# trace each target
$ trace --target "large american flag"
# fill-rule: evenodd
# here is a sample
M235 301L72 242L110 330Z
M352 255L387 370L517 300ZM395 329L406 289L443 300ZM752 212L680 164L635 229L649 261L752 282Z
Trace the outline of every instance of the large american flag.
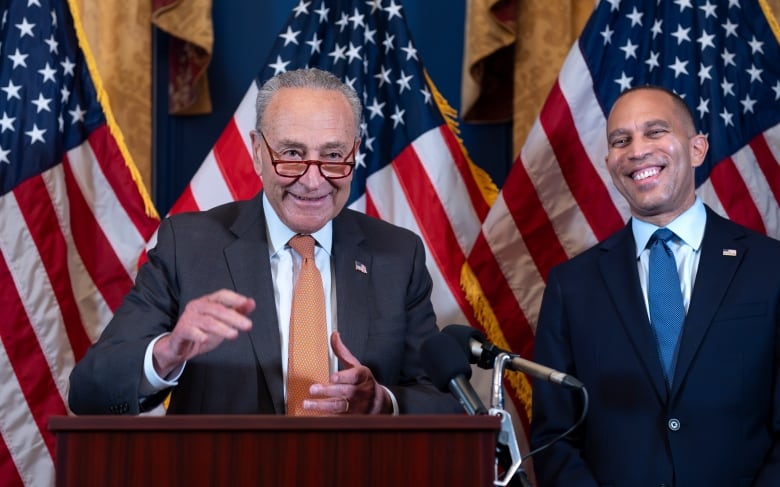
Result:
M0 290L0 484L7 486L27 485L41 486L54 484L54 439L47 426L50 415L65 415L69 371L101 331L133 282L138 255L159 222L124 148L107 109L98 101L99 83L91 76L85 59L86 45L80 48L67 2L56 0L12 0L1 5L0 18Z
M428 253L428 266L434 281L433 303L440 323L475 323L460 284L460 272L488 209L486 198L492 183L471 164L448 122L454 113L442 113L443 101L428 78L409 32L399 0L301 1L293 9L257 79L250 87L233 117L180 199L174 205L170 213L206 209L225 202L253 197L262 186L253 170L249 133L255 126L254 103L258 86L277 73L304 67L317 67L334 73L355 89L364 101L364 123L361 128L362 139L351 187L350 207L410 229L422 236Z
M493 339L524 355L532 356L534 334L544 282L551 267L583 251L622 227L629 216L628 206L612 185L603 161L606 154L606 114L617 96L628 87L647 84L663 85L682 95L693 109L700 129L710 137L708 160L696 172L697 192L708 205L732 219L776 238L780 237L780 80L780 48L759 1L633 0L601 0L570 53L496 201L482 225L482 231L468 259L483 294L483 326L496 335ZM530 386L525 376L513 377L513 386L530 414Z

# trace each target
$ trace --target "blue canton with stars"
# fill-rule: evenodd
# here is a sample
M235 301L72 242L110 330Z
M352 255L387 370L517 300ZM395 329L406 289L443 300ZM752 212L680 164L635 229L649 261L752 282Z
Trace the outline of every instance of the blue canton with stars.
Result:
M694 112L698 129L709 136L710 148L707 160L696 172L696 186L707 180L714 165L733 154L755 137L780 122L780 47L757 1L720 0L654 0L636 1L602 0L580 38L580 45L593 78L597 98L606 114L621 91L630 87L649 84L660 85L673 90L684 98Z
M287 25L283 28L257 81L261 85L275 74L299 68L316 67L332 72L354 88L363 101L362 141L351 186L350 203L362 195L369 175L387 165L418 136L431 129L445 123L426 82L422 63L412 41L399 0L315 1L301 1L293 10Z
M0 194L5 194L23 181L60 163L65 152L81 144L92 130L106 121L96 97L96 92L77 42L67 2L40 0L10 0L0 13Z

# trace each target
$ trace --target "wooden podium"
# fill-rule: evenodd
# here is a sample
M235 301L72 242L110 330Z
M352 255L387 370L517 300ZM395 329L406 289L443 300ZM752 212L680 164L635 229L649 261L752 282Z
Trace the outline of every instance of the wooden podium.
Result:
M387 487L409 486L486 487L493 484L496 439L500 426L499 418L492 416L405 416L389 417L367 416L304 418L256 415L252 416L188 416L142 417L109 416L51 417L49 426L56 436L56 476L57 486L194 486L290 486Z

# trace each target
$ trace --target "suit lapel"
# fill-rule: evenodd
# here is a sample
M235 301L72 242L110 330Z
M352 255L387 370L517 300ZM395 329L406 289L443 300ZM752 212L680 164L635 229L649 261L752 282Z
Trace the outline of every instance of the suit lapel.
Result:
M602 253L599 262L600 268L610 296L621 319L621 323L648 375L661 401L665 401L668 394L666 382L659 358L655 338L649 322L639 280L635 250L636 246L630 224L613 237L601 244Z
M356 220L349 210L345 210L333 221L333 250L337 309L337 327L344 343L357 358L364 356L364 351L367 340L369 313L372 264L372 256L362 246L364 235Z
M703 340L709 328L732 279L747 250L738 238L745 233L731 225L725 224L726 220L707 208L707 220L696 277L681 339L673 386L673 394L678 391Z
M224 249L224 253L237 293L256 298L256 308L250 317L253 323L249 336L258 362L267 385L277 414L283 414L285 410L281 363L281 346L270 263L265 221L260 194L242 210L231 229L238 238Z

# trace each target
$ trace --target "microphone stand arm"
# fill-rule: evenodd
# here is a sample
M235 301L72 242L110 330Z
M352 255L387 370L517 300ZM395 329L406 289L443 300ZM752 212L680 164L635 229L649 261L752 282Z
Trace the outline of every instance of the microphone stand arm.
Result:
M513 358L512 354L502 352L497 355L494 362L491 392L491 406L488 414L500 417L501 422L496 447L495 486L505 487L511 484L513 486L530 487L530 483L521 468L522 458L510 414L504 410L503 383L503 374L505 366ZM499 466L503 469L504 476L500 479Z

